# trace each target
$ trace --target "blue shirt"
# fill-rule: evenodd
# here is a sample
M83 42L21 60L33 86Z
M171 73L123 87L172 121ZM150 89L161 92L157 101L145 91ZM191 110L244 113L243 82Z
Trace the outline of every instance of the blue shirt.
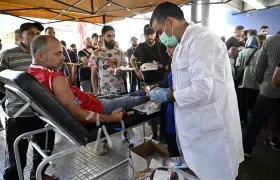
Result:
M166 130L165 128L166 133L171 134L176 134L175 124L174 107L174 102L170 101L167 102L166 113ZM168 86L169 88L173 86L172 79L172 73L171 70L168 74Z

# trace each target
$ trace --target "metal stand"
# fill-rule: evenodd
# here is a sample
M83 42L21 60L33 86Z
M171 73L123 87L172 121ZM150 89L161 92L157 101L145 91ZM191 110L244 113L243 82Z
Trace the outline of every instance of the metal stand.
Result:
M47 127L45 128L44 128L33 131L26 133L23 134L16 138L16 139L13 146L14 147L14 151L16 163L18 174L19 180L23 180L24 178L22 169L21 165L19 152L18 147L19 142L23 139L27 138L31 138L32 136L33 135L45 132L52 129L53 128ZM36 144L34 143L32 143L33 148L34 148L45 158L47 157L46 153ZM35 144L35 146L33 145Z
M56 159L60 158L66 155L70 154L79 150L80 149L84 148L84 146L77 146L72 148L71 148L61 152L59 152L50 156L49 156L42 160L42 161L39 165L36 171L36 179L38 180L42 180L42 171L45 166L46 165L52 161Z

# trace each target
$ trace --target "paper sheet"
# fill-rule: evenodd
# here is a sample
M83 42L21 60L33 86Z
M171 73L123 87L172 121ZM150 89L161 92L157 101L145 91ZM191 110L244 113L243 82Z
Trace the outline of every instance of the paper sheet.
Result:
M169 171L156 170L154 175L153 180L170 180L171 174L171 172Z
M133 107L133 109L143 113L146 113L148 115L153 113L158 112L161 110L160 105L158 106L155 105L155 102L153 102L149 101L149 102Z

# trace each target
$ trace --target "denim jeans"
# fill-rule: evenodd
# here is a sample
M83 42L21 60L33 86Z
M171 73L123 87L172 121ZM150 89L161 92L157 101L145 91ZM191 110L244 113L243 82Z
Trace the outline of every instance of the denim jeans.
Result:
M252 118L249 122L246 128L246 131L243 138L243 144L244 152L247 153L252 153L252 150L256 140L260 132L262 127L265 123L279 108L278 109L280 102L280 98L270 98L260 95L259 95L256 100L255 105L252 112Z
M150 97L146 96L126 96L110 95L112 96L108 99L99 99L102 105L104 114L110 114L115 110L119 108L123 108L123 110L126 110L131 109L136 106L144 103L149 101L150 99ZM115 97L113 100L112 97Z
M91 81L89 80L82 80L84 81L80 81L80 85L82 89L83 92L93 92L92 87Z

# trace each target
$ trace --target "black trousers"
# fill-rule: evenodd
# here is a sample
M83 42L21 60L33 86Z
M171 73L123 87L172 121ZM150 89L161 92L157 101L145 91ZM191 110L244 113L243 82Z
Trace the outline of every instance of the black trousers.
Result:
M167 133L165 134L166 138L167 146L169 153L169 157L180 157L180 155L177 144L176 138L176 134L169 134Z
M18 175L15 158L13 145L17 137L24 133L36 130L44 127L47 124L36 116L31 117L19 117L15 119L8 119L7 123L5 131L6 131L6 143L5 162L5 166L4 170L3 175L4 180L18 180ZM22 170L26 166L27 156L26 158L28 147L28 140L24 139L19 142L18 147ZM33 166L31 170L30 177L31 180L36 180L36 170L38 166L42 160L42 156L33 148ZM39 133L41 134L34 135L32 141L36 143L43 151L45 148L46 133ZM55 133L52 131L48 131L48 142L47 146L49 151L46 153L49 155L52 153L54 145ZM45 166L42 172L46 170L48 166Z
M252 118L247 125L245 134L243 138L243 144L244 152L247 153L252 153L252 150L256 140L260 132L262 127L269 118L278 110L279 110L280 100L279 98L270 98L260 95L259 95L256 100L255 105L252 112Z
M125 91L127 95L128 93L128 89L127 76L123 77L122 78L122 79L124 83Z
M129 72L130 89L130 92L132 92L136 91L137 88L140 89L140 80L135 73L136 72Z
M259 93L259 90L244 88L245 102L245 109L247 110L251 110L253 109L257 98Z

